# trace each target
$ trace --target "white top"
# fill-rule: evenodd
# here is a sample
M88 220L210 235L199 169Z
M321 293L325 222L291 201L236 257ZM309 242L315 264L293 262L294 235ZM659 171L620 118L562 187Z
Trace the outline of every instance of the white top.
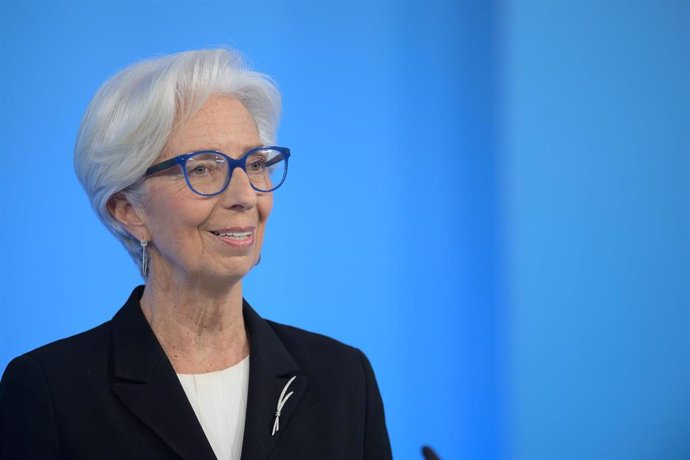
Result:
M218 371L200 374L177 374L184 390L210 444L218 460L239 460L241 454L246 412L249 372L249 356L239 363L229 368Z

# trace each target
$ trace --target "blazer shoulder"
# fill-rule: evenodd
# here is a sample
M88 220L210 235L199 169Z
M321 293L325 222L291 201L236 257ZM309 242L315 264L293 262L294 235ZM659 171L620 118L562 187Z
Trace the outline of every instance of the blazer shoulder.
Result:
M112 345L110 330L110 320L100 325L86 331L46 344L17 357L12 361L24 361L29 360L34 362L47 371L52 369L58 372L63 372L69 370L71 364L82 367L86 364L95 360L105 360L110 352Z
M293 326L277 323L273 321L267 320L269 325L279 337L286 347L292 352L300 352L321 353L332 357L339 356L350 356L358 358L361 353L360 350L331 337L322 334L309 331Z
M369 371L368 360L361 350L325 335L286 325L266 320L269 325L280 339L284 346L302 369L309 374L317 373L349 379L356 375L363 377Z

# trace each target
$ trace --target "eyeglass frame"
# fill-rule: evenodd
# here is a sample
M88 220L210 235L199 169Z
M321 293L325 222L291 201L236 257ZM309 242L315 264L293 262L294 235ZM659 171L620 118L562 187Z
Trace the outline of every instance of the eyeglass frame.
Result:
M273 146L260 146L251 149L244 153L241 158L235 159L220 151L214 150L203 150L195 151L179 155L151 166L146 170L142 179L178 165L180 166L189 189L194 193L206 197L212 197L223 193L227 188L231 180L234 170L239 167L248 176L246 169L246 165L247 159L251 154L261 150L275 150L281 153L285 162L285 168L281 182L276 186L268 190L261 190L255 187L251 180L249 180L250 185L255 191L263 193L268 193L273 191L280 187L284 182L287 175L288 167L288 160L290 156L290 149L285 147ZM186 167L187 160L193 156L205 153L219 155L225 159L228 165L228 170L227 177L223 186L218 192L210 194L204 194L194 189L190 182ZM266 166L270 166L272 159L267 161Z

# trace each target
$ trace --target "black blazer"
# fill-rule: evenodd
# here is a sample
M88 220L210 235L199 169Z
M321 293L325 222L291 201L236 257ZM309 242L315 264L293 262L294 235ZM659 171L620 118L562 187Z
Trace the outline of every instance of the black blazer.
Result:
M142 313L139 302L144 287L135 289L127 302L109 322L81 334L52 343L14 359L7 367L0 383L0 458L91 458L95 459L162 458L211 459L215 457L171 364ZM250 374L242 459L389 459L391 455L381 398L370 364L362 352L326 337L264 320L245 301L243 312L250 343ZM279 420L280 429L272 436L277 403L282 389L292 376L297 377L288 390L294 392L285 405Z

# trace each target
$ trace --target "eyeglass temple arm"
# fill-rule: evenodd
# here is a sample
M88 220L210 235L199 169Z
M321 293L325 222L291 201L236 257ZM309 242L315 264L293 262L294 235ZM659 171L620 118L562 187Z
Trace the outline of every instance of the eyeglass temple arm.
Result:
M289 152L281 152L281 154L276 156L272 158L266 162L265 166L271 166L280 162L281 161L286 160L289 156Z
M168 160L164 161L149 168L145 171L144 177L148 176L169 168L176 165L179 160L177 156Z

